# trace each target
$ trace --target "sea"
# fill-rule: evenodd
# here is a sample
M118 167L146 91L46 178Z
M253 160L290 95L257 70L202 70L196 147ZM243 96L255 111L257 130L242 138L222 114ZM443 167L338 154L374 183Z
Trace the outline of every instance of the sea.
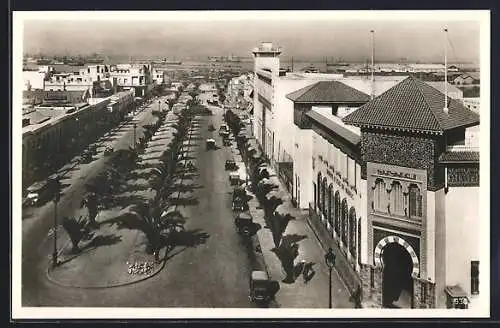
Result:
M214 68L237 69L248 71L253 71L254 67L253 61L229 62L212 62L208 61L182 61L182 65L168 65L156 64L157 67L171 69L184 69L207 68ZM57 72L64 73L68 73L77 72L81 69L91 65L97 65L95 64L87 64L80 66L74 66L62 64L38 65L34 63L27 63L22 66L29 70L37 70L39 66L49 66L54 67ZM306 67L313 67L321 71L326 71L327 67L326 62L304 61L293 61L293 68L295 71L300 70ZM127 60L110 60L103 62L103 64L110 65L127 63ZM292 68L292 63L287 61L281 61L281 68Z

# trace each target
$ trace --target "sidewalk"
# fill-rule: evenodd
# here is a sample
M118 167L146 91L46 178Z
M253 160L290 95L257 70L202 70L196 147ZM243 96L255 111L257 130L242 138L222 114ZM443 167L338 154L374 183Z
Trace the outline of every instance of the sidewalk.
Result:
M278 256L272 251L275 247L271 231L266 225L263 209L259 209L259 203L254 194L249 203L250 211L256 224L261 226L257 233L258 238L268 273L271 279L280 282L280 289L276 296L277 306L283 308L328 308L328 301L329 271L324 260L325 252L307 222L307 211L294 208L290 214L295 217L288 225L283 235L301 235L303 239L298 242L299 248L299 254L293 263L298 264L302 260L314 263L313 267L315 274L311 280L306 284L301 276L290 284L281 281L286 277ZM332 274L332 308L354 308L354 304L349 301L350 293L335 269ZM279 188L285 190L280 180Z

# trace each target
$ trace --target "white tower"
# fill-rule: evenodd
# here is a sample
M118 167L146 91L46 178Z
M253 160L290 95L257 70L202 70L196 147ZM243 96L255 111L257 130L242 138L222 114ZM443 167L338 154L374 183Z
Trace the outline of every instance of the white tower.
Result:
M262 42L259 48L254 48L252 52L254 56L254 70L256 71L259 69L267 69L271 70L272 74L279 75L280 63L279 56L281 53L281 49L273 46L272 42Z

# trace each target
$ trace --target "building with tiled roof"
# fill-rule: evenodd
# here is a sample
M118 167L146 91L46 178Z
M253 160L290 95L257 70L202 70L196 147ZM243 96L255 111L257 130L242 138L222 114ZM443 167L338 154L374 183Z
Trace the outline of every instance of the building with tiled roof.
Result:
M473 302L478 292L474 271L478 264L478 222L479 152L468 143L466 131L479 125L479 116L449 94L445 106L444 85L423 82L412 77L389 77L373 81L362 77L322 76L317 81L300 78L298 73L282 73L278 69L280 51L269 50L262 53L256 52L256 78L254 92L254 132L256 139L277 169L278 174L288 187L295 204L300 208L309 209L309 223L325 246L332 247L338 258L336 267L351 292L361 286L363 302L381 307L424 308L440 308L456 302ZM284 85L282 81L298 81L290 87L288 93L276 92ZM442 65L413 67L430 71L439 69ZM454 240L462 240L460 249L454 246Z
M354 103L358 104L367 102L370 98L368 95L344 84L344 83L337 81L320 81L314 84L298 90L287 95L286 97L296 103L330 103L334 102L339 103Z
M464 107L462 103L448 97L448 110L444 110L444 95L436 89L417 79L409 77L372 101L363 106L353 113L344 118L345 123L363 127L375 127L405 131L415 131L442 134L447 131L460 127L473 126L479 124L479 115Z

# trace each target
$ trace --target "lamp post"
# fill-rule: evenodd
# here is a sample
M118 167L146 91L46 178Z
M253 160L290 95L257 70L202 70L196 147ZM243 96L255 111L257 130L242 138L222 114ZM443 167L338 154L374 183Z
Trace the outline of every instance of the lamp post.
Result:
M133 142L134 146L133 147L135 151L136 149L136 131L137 125L135 122L133 125L133 140L134 138Z
M329 308L332 308L332 271L335 264L335 261L336 257L331 247L330 247L325 255L325 261L329 269Z
M52 185L52 189L54 193L53 197L54 207L54 223L53 227L54 241L53 246L52 263L52 267L55 268L58 264L57 256L58 258L57 249L57 213L58 203L60 199L60 182L58 177L50 182Z

